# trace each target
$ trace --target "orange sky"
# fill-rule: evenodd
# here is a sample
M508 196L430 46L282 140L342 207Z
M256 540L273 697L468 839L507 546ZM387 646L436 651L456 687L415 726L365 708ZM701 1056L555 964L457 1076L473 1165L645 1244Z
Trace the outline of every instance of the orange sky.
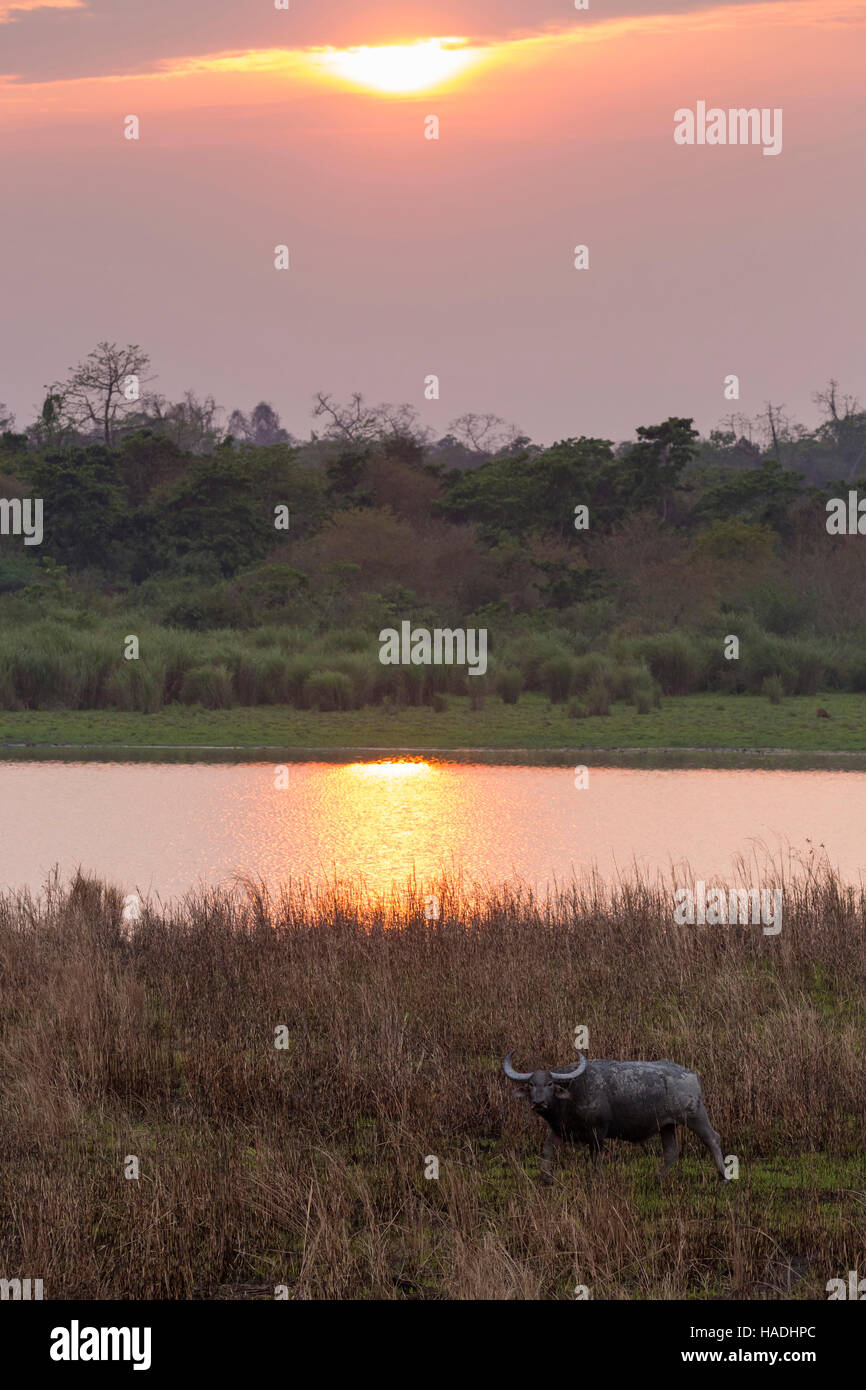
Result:
M864 0L791 0L709 9L674 4L677 14L587 18L556 4L334 5L331 33L323 10L294 0L290 15L216 2L210 19L190 0L155 4L145 43L117 50L109 0L78 6L0 6L2 178L13 194L0 280L8 330L0 352L0 397L29 421L42 387L104 338L138 341L150 351L161 392L211 391L228 409L270 399L296 434L308 432L310 398L317 389L411 402L437 430L466 410L495 411L542 440L587 432L618 438L669 413L692 414L707 429L736 407L751 415L769 398L811 419L810 395L832 374L850 391L862 390L862 194ZM383 94L314 65L312 50L444 34L467 38L479 57L451 82L403 95ZM777 160L754 148L680 148L673 141L674 111L703 99L711 105L783 108L785 147ZM722 380L733 371L742 379L739 405L724 402ZM273 269L273 247L289 244L292 270ZM445 11L448 28L419 29L426 11ZM141 120L141 139L123 139L123 119L132 112ZM590 270L572 268L576 243L590 245ZM431 113L440 119L439 141L424 140L424 122ZM441 400L424 400L424 379L439 375Z

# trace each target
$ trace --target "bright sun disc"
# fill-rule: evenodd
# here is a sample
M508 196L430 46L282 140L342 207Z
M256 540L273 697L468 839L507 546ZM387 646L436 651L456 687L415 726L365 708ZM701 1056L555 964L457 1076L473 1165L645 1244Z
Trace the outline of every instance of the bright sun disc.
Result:
M376 47L362 47L346 50L331 50L315 55L316 62L337 76L378 91L399 93L426 89L446 82L465 69L473 60L475 55L452 46L464 41L451 39L432 39L411 44Z

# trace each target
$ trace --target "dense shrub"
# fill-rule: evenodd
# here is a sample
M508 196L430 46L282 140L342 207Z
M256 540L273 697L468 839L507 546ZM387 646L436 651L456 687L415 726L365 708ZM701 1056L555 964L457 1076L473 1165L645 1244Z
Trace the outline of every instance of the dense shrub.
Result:
M194 590L170 606L164 613L164 621L167 625L195 631L204 631L216 628L244 627L251 621L251 606L246 600L233 595L225 583L205 588Z
M180 695L181 702L185 704L199 704L209 709L228 708L235 704L231 674L226 666L220 664L196 666L187 671L184 677Z
M613 678L614 664L610 657L600 652L591 652L577 658L573 663L572 670L572 687L578 693L588 690L591 685L598 684L611 685Z
M587 714L598 716L606 716L610 714L610 696L607 686L600 680L594 680L585 693L583 699Z
M131 661L121 663L109 676L106 684L105 703L120 710L154 714L162 707L165 676L163 667L158 664L146 664L140 660Z
M556 656L547 660L541 668L539 676L541 689L548 695L552 703L560 703L567 699L571 686L573 663L569 658L562 656Z
M523 685L523 678L521 672L515 666L508 666L499 671L495 679L495 690L505 704L517 705Z
M695 639L675 633L646 639L639 646L654 678L659 682L663 693L672 695L693 693L705 687L708 665L705 652Z
M341 672L326 670L313 673L306 682L306 698L313 709L325 712L348 709L352 704L352 686L349 677Z

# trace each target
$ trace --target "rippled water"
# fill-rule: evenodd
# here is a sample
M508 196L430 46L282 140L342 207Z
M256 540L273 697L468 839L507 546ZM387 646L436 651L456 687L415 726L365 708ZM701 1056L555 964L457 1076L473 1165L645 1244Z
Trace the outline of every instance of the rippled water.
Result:
M62 762L0 763L0 880L6 887L39 886L55 864L65 877L79 866L130 890L174 897L201 883L228 883L238 874L260 876L274 886L294 875L363 876L374 890L416 874L425 882L444 868L495 881L516 875L535 884L587 875L595 863L602 875L664 871L686 863L697 877L729 876L738 853L765 864L768 853L784 864L824 846L832 864L848 879L857 882L866 863L866 772L843 771L591 768L588 789L577 790L571 768L396 761L373 763L294 763L288 768L286 788L276 787L274 763L229 765Z

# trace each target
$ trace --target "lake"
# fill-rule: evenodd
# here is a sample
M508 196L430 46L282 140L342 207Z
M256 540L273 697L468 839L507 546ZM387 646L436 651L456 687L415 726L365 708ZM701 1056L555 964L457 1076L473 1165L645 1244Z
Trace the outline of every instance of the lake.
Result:
M591 766L588 788L576 789L574 768L406 759L375 762L292 762L279 775L273 762L220 763L36 761L0 761L0 884L38 889L56 864L65 878L79 866L141 896L175 897L198 885L228 884L238 874L262 877L271 887L296 876L363 877L372 890L403 882L414 872L425 883L443 869L494 882L516 876L536 885L588 875L595 865L602 876L664 873L688 864L691 876L732 878L734 856L743 855L758 865L749 882L770 882L767 857L786 867L823 850L844 878L856 883L866 865L866 771Z

